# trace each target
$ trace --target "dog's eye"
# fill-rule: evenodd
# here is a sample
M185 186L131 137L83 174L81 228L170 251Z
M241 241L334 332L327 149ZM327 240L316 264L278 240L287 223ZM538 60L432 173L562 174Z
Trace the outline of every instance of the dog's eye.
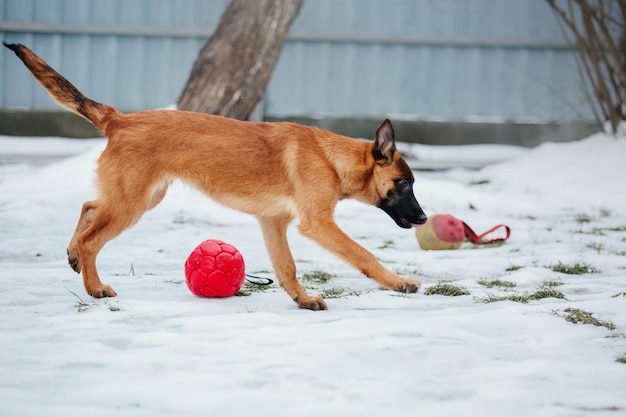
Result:
M397 186L402 189L408 188L411 185L409 180L405 179L401 179L397 181Z

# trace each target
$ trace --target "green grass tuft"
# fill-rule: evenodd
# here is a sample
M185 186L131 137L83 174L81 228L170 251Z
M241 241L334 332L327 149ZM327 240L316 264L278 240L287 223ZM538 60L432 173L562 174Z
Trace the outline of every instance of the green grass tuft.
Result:
M590 273L596 273L600 271L589 264L579 262L569 265L564 264L560 262L556 265L551 266L551 269L555 272L573 275L580 275Z
M498 296L490 294L485 297L476 297L473 299L477 302L488 304L489 303L504 301L510 301L522 303L526 304L530 300L528 295L522 295L516 294L505 296Z
M89 310L98 304L95 301L89 302L84 301L80 296L73 291L66 287L66 288L77 300L74 306L78 312L84 312ZM109 311L115 312L120 311L120 307L117 305L113 305L108 299L104 301L104 305L108 306Z
M563 311L568 314L561 316L567 321L573 323L589 324L600 327L604 327L610 330L614 330L616 327L612 322L604 321L595 318L592 313L579 309L572 308L568 308Z
M588 234L598 236L606 236L610 232L622 232L626 231L626 226L615 226L613 227L594 227L590 230L585 230L581 229L573 231L574 233L581 234Z
M246 296L250 296L254 293L264 292L272 286L268 285L261 285L249 282L246 280L244 284L240 290L233 295L242 297Z
M317 269L310 272L303 274L302 278L303 280L319 284L324 284L328 282L332 278L336 276L336 275L326 272L322 270Z
M435 285L428 288L424 292L425 295L436 295L453 296L457 296L470 295L470 293L467 289L453 285L446 281L441 281Z
M485 287L490 288L498 287L499 288L512 288L516 287L517 284L513 282L500 279L500 278L491 279L491 280L484 278L480 278L482 279L478 280L478 284Z
M390 239L386 239L388 240L384 240L382 245L378 246L378 249L382 249L393 248L395 247L395 243L394 240Z
M525 304L529 302L546 298L550 298L565 299L565 296L560 292L553 288L549 287L550 288L540 288L535 292L531 294L515 294L504 296L496 296L491 294L486 297L479 298L477 297L475 298L475 302L488 303L503 301L511 301Z
M592 217L588 215L585 213L579 213L575 215L574 221L580 224L586 223L590 223L592 221Z
M586 247L590 249L594 250L599 254L605 249L605 245L601 243L593 242L591 242L587 244L586 243Z
M552 288L560 286L564 284L560 281L556 280L551 280L553 281L544 281L541 285L540 283L539 289Z
M565 299L565 296L559 291L552 287L543 288L538 290L534 293L529 296L531 300L537 300L546 298L550 298Z
M95 304L92 302L93 303L88 303L83 300L80 296L73 291L66 287L66 288L77 300L74 306L75 307L76 307L78 312L83 312L88 310L92 308Z
M362 291L350 290L344 287L336 286L331 288L320 291L319 296L325 299L333 299L345 297L350 296L360 296L362 293Z
M507 272L513 272L523 268L523 266L516 265L512 265L504 270Z

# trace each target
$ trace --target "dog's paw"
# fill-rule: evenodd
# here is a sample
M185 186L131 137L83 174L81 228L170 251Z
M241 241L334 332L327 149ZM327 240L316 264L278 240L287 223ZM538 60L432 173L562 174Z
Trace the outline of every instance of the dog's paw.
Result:
M419 281L406 279L406 280L401 281L393 290L403 293L417 293L421 287L421 283Z
M73 271L77 272L75 273L80 273L81 271L81 265L78 259L76 258L68 258L68 262Z
M299 308L313 310L313 311L326 310L328 309L326 303L322 298L318 297L313 297L307 296L305 297L297 297L294 300L298 305Z
M68 262L70 266L76 273L80 273L81 271L81 265L77 256L73 256L70 254L70 250L69 249L67 250Z
M94 288L89 289L87 290L88 294L95 298L114 297L118 294L113 290L112 286L107 285L103 284L101 286Z

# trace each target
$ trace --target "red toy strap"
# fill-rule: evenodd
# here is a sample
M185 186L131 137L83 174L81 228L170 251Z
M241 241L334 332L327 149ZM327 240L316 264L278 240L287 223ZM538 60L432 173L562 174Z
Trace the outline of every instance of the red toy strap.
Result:
M466 237L476 244L486 244L498 242L507 240L510 236L511 231L509 227L503 224L497 225L478 236L464 221L463 223ZM503 238L497 238L486 240L482 240L485 236L502 227L504 227L506 231L506 236Z

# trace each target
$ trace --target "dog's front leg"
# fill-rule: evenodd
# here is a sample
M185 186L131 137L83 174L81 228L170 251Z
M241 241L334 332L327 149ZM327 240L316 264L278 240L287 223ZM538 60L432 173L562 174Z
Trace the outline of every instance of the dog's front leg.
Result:
M292 219L289 215L266 218L259 218L259 222L261 227L267 250L280 284L300 308L315 310L326 310L327 306L325 302L322 298L309 296L304 290L296 278L296 267L288 243L286 234L288 226Z
M343 259L368 277L385 287L403 293L413 293L418 292L421 285L419 281L403 278L383 267L378 261L373 254L368 251L353 240L341 230L330 216L320 216L306 221L302 221L298 227L301 233L310 238L325 248Z

